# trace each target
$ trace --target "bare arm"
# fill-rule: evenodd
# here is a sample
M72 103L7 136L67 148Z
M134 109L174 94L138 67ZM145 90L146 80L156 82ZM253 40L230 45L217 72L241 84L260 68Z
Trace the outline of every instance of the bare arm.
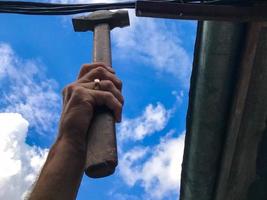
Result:
M66 87L63 92L63 109L59 126L59 134L49 153L46 161L34 188L29 198L31 200L75 199L79 188L85 165L86 153L86 143L87 131L94 113L94 109L98 106L105 105L112 110L117 121L121 121L121 111L123 103L123 98L121 94L121 82L115 75L112 69L102 64L93 64L91 65L84 65L79 75L78 80ZM100 83L93 82L94 79L101 79ZM96 83L100 89L95 90Z

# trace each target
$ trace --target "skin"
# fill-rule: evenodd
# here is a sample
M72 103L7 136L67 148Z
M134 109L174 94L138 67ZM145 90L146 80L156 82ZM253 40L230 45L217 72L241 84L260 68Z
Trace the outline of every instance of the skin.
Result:
M95 63L93 64L86 64L82 67L77 80L64 88L63 93L63 107L59 127L59 134L49 153L42 170L29 198L31 200L47 200L62 199L66 200L71 199L75 199L77 194L84 171L86 158L86 144L87 130L90 125L95 109L99 106L105 105L113 111L116 121L120 123L123 103L123 98L121 94L122 83L116 76L114 71L111 67L107 66L102 63ZM95 83L93 79L100 79L100 83ZM97 90L93 89L97 86L101 88Z

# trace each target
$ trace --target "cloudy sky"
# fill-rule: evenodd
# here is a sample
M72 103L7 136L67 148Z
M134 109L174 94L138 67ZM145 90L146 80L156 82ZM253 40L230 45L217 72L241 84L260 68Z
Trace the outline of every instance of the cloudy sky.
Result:
M196 22L145 18L138 18L130 11L131 26L123 29L115 29L112 33L113 66L118 76L123 82L123 93L125 100L122 123L117 125L117 133L119 156L119 165L114 175L101 179L90 179L84 176L77 199L82 200L88 199L101 200L109 199L120 200L178 199L179 195L181 162L183 154L185 127L185 119L187 107L189 85L196 28ZM74 33L71 22L71 16L29 16L5 14L1 14L0 41L0 158L0 199L22 199L33 183L57 134L57 125L61 110L61 90L67 84L75 80L82 64L91 62L92 33ZM93 2L93 1L64 0L60 2L70 3Z

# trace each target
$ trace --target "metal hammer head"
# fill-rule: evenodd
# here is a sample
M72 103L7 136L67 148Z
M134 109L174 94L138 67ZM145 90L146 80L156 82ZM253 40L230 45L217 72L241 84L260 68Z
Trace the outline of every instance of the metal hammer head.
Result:
M97 11L90 13L88 16L84 16L72 19L73 24L75 32L80 32L89 31L89 30L93 31L96 25L106 23L104 24L109 24L110 28L110 30L114 28L119 27L121 28L130 25L128 11L122 10L116 11L118 12L113 12L106 10L99 10L101 11Z

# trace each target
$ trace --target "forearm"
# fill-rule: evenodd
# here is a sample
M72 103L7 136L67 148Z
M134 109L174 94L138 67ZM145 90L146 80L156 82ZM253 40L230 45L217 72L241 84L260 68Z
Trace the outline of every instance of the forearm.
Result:
M56 199L64 199L66 200L71 199L75 199L80 184L84 169L85 161L85 151L83 151L83 148L78 149L73 146L75 145L69 144L65 139L58 139L51 149L49 153L48 157L42 170L39 178L30 196L29 200Z
M121 94L122 83L116 76L113 69L108 66L96 63L91 65L84 65L77 80L64 88L63 93L63 108L59 128L59 134L56 142L51 149L44 166L29 198L31 200L57 200L61 199L68 200L75 199L82 177L84 170L86 158L86 149L87 131L95 110L93 110L99 106L105 106L113 111L116 121L120 121L123 102L123 98ZM101 80L98 84L98 89L96 89L96 84L95 79Z

